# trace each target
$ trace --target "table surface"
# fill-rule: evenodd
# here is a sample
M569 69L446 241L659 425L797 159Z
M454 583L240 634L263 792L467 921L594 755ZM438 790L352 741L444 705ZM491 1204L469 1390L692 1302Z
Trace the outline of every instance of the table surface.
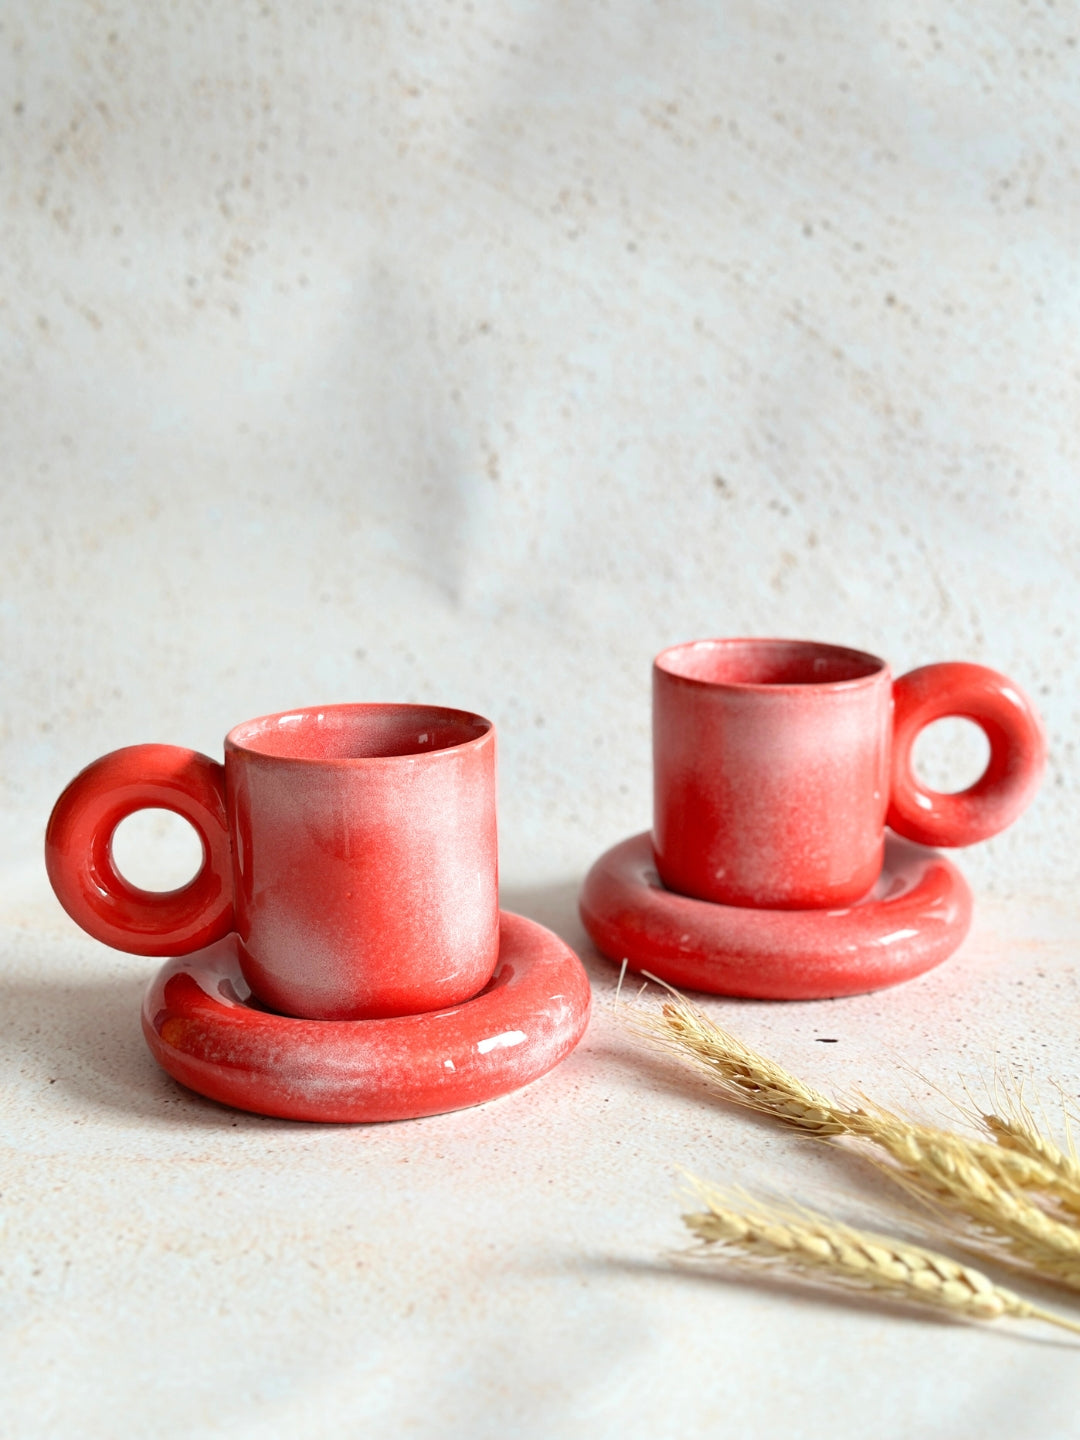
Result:
M839 1217L915 1232L866 1165L715 1102L703 1081L643 1049L626 1030L626 1005L656 1003L627 985L616 1004L615 970L591 951L575 914L576 882L508 891L503 902L555 928L584 953L595 990L595 1013L584 1043L562 1067L524 1091L467 1112L363 1128L293 1124L232 1112L185 1091L155 1067L138 1031L139 995L156 962L112 953L74 931L32 869L6 873L1 914L7 969L0 1029L5 1229L0 1434L104 1437L138 1430L144 1437L397 1435L494 1437L829 1436L874 1432L878 1437L1075 1436L1080 1386L1076 1342L1038 1326L981 1327L681 1264L680 1172L820 1205ZM1067 903L981 903L972 935L940 970L892 991L812 1005L705 1000L712 1016L810 1081L942 1115L941 1091L981 1093L998 1065L1075 1096L1080 1078L1074 1043L1080 923ZM1025 1286L1023 1292L1076 1314L1063 1297Z

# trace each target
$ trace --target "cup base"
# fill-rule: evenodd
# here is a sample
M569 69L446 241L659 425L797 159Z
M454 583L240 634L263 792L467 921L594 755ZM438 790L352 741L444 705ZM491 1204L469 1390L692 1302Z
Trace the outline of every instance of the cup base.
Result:
M882 873L870 893L852 905L834 910L770 910L722 905L682 895L664 888L655 867L650 834L646 832L620 843L595 862L586 879L580 901L581 917L590 936L603 955L636 971L646 971L677 987L736 997L790 1000L831 998L870 991L900 983L940 964L958 948L971 925L971 892L957 868L940 854L887 835Z
M750 892L734 893L722 896L709 894L697 889L690 883L682 883L677 875L664 875L665 867L657 853L654 836L652 843L653 859L661 885L668 891L714 905L759 911L790 910L838 910L864 901L872 894L879 879L883 863L883 843L874 858L855 878L845 894L833 892L826 898L824 889L806 890L791 899L793 887L784 896L778 895L762 901L752 897Z
M574 1049L588 1023L591 997L588 980L578 957L557 936L531 920L504 911L500 914L500 956L492 980L477 996L457 1006L423 1014L362 1021L318 1021L295 1019L265 1010L254 1000L241 972L235 934L197 953L169 960L148 987L142 1010L143 1033L157 1062L178 1082L219 1103L264 1115L304 1121L361 1122L409 1119L472 1106L516 1090L551 1070Z

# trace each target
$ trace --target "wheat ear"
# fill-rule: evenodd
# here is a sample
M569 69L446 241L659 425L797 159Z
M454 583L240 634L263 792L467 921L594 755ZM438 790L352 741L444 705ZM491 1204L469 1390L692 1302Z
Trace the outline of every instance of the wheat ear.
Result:
M1063 1103L1063 1114L1068 1152L1063 1151L1050 1136L1042 1131L1024 1097L1022 1084L1004 1084L1005 1115L994 1113L979 1113L975 1117L1004 1154L1019 1154L1036 1161L1050 1173L1051 1178L1045 1187L1047 1193L1065 1210L1074 1215L1080 1215L1080 1165L1073 1142L1068 1112Z
M851 1137L882 1149L891 1159L880 1168L914 1197L960 1218L962 1236L996 1258L1029 1267L1061 1284L1080 1289L1080 1232L1036 1204L1026 1189L1048 1189L1054 1175L1043 1160L1020 1151L913 1123L874 1107L843 1109L713 1023L708 1016L681 998L664 1004L659 1015L639 1012L633 1023L637 1031L705 1072L727 1099L773 1117L817 1138Z
M994 1258L1032 1268L1045 1277L1080 1290L1080 1231L1036 1204L1027 1192L998 1178L981 1163L979 1142L969 1142L962 1137L909 1124L885 1112L869 1113L862 1136L891 1157L878 1168L912 1196L954 1216L960 1236Z
M633 1014L629 1024L639 1035L702 1071L727 1100L773 1117L788 1125L821 1138L841 1135L849 1132L849 1115L824 1096L714 1023L703 1011L681 999L664 1003L659 1013L642 1009Z
M872 1140L886 1120L913 1136L928 1140L948 1138L962 1143L987 1171L1003 1182L1024 1189L1050 1189L1057 1179L1054 1168L1043 1156L1021 1146L964 1139L938 1128L904 1121L876 1107L841 1107L714 1023L705 1013L681 998L664 1004L660 1012L638 1011L629 1023L642 1037L706 1074L723 1097L818 1138L846 1135Z
M694 1181L695 1190L705 1209L682 1216L685 1224L703 1244L696 1257L719 1253L730 1260L790 1271L820 1282L941 1310L963 1319L986 1321L1002 1318L1036 1319L1080 1334L1080 1324L1030 1303L973 1268L929 1250L888 1237L840 1224L814 1212L754 1203L739 1205L735 1198Z
M1080 1215L1080 1165L1075 1158L1061 1151L1054 1141L1039 1131L1037 1127L1018 1120L990 1113L979 1116L981 1123L993 1137L996 1145L1009 1154L1018 1154L1036 1160L1053 1173L1053 1179L1044 1188L1066 1209L1075 1215Z

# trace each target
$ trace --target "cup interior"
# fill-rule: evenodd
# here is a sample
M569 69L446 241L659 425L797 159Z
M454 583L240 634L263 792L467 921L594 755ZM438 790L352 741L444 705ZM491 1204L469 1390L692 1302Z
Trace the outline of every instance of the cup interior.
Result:
M659 655L655 663L658 670L675 677L704 684L757 688L792 687L849 683L872 679L886 669L885 661L864 652L815 642L772 639L721 639L694 641L672 647Z
M478 715L446 708L397 704L361 704L318 707L262 717L237 725L228 736L226 745L271 758L296 761L349 762L406 757L459 747L477 741L493 730L492 723Z

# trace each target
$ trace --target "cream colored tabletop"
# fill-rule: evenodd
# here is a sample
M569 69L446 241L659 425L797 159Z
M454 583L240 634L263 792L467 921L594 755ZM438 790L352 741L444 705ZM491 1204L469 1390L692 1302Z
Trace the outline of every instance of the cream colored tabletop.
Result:
M701 1082L640 1051L614 1005L614 970L591 962L597 1012L585 1041L569 1062L528 1090L466 1112L379 1127L318 1127L235 1114L183 1091L154 1067L137 1027L140 990L154 963L115 955L73 935L44 899L23 907L6 896L3 1046L4 1435L331 1436L517 1437L818 1436L1074 1436L1080 1391L1075 1342L1040 1326L980 1328L791 1287L681 1269L680 1169L764 1195L799 1198L843 1219L919 1234L867 1166L714 1103ZM995 1062L1059 1079L1074 1096L1080 1079L1073 1042L1080 926L1064 906L987 903L964 950L941 970L894 992L810 1005L709 1001L710 1014L809 1080L944 1114L936 1088L985 1087ZM516 890L506 898L583 945L570 885ZM1023 1294L1076 1316L1067 1298L1027 1285Z
M575 895L592 858L650 822L649 660L664 645L697 636L779 633L855 645L907 667L964 658L1005 671L1038 701L1051 758L1041 796L1010 832L957 858L977 897L973 934L948 965L895 991L808 1006L708 1000L709 1012L809 1080L941 1114L939 1089L979 1088L1002 1066L1078 1102L1078 489L1080 29L1069 6L725 3L278 3L234 5L12 0L0 14L0 648L0 1435L36 1437L559 1437L1039 1437L1080 1434L1080 1353L1068 1337L1033 1327L979 1328L680 1268L679 1168L882 1224L884 1193L868 1170L712 1102L702 1085L637 1049L614 1008L614 970L589 949ZM346 700L420 700L477 709L498 724L503 903L550 925L583 953L595 986L595 1018L579 1051L534 1087L473 1111L385 1127L317 1127L237 1115L183 1091L156 1069L139 1035L138 1000L155 962L112 953L75 930L47 889L40 848L50 804L74 772L106 750L148 740L215 754L232 723L293 705ZM124 831L120 862L147 883L183 879L191 838L150 817ZM927 737L919 763L941 785L977 774L985 749L958 721Z

